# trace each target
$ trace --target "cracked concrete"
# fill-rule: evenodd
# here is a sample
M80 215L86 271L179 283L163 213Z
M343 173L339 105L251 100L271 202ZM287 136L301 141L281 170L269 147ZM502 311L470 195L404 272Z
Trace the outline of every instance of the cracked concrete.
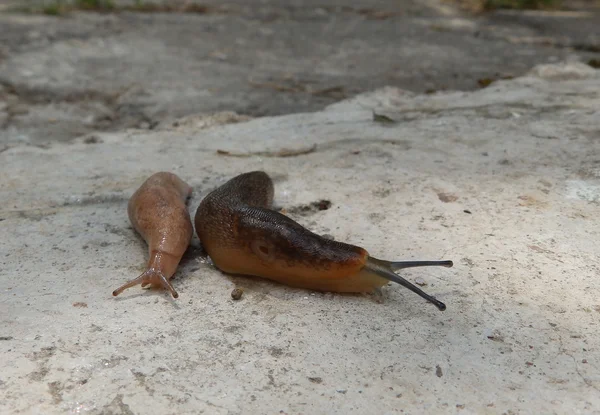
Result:
M12 144L0 154L0 259L0 350L0 413L178 414L183 413L239 414L486 413L600 414L599 256L600 170L600 72L580 63L537 66L524 77L497 82L477 92L448 92L422 95L387 87L334 104L319 112L249 119L227 113L212 117L202 114L159 126L155 131L131 129L38 146ZM166 293L135 288L114 299L112 290L142 270L147 248L130 227L126 212L127 199L146 177L159 170L174 171L194 186L191 213L208 191L238 173L263 168L275 178L277 205L312 231L365 247L376 256L392 259L454 259L454 269L413 269L403 274L449 305L444 313L398 285L385 286L381 304L368 296L319 293L294 289L256 278L223 275L212 266L195 239L173 282L181 297L173 301ZM241 301L230 299L234 287L245 289Z

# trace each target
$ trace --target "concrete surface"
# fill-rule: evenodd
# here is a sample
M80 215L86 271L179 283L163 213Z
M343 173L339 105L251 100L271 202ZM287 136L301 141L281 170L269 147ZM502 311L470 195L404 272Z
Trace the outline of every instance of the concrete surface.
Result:
M121 133L100 133L42 147L15 146L0 152L0 287L0 413L18 414L349 414L445 413L476 414L600 414L600 285L598 259L600 255L600 72L578 63L535 67L526 77L496 83L480 91L420 95L388 87L330 106L322 112L243 120L232 114L192 117L158 131L129 130ZM194 186L193 213L203 195L235 174L263 168L276 179L276 203L311 230L366 247L373 255L390 259L454 259L454 269L415 269L403 274L448 304L444 313L398 285L385 286L382 304L369 296L313 293L258 279L226 276L214 269L195 240L174 281L180 300L172 300L166 293L135 288L114 299L110 291L142 270L147 249L131 228L126 215L127 199L149 174L161 170L174 171ZM331 208L322 211L302 208L321 199L330 200ZM238 303L229 296L234 286L246 289ZM372 111L397 122L374 122Z
M97 130L114 131L130 127L151 129L172 119L201 112L232 111L251 116L275 115L320 110L331 103L378 88L393 86L418 92L448 90L473 90L479 88L478 80L522 75L537 64L573 59L584 61L600 58L600 10L589 6L554 12L533 12L514 14L501 11L480 15L467 14L445 0L364 0L349 2L341 0L231 0L210 0L199 2L207 7L203 13L138 13L117 8L114 13L73 13L61 17L8 12L13 8L42 1L0 0L4 13L0 14L0 142L37 145L53 141L66 141ZM115 2L120 7L133 4L133 0Z

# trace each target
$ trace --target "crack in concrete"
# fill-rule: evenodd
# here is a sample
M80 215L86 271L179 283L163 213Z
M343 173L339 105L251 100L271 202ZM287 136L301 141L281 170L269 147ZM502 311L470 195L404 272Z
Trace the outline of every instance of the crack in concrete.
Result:
M559 340L559 344L560 348L559 355L563 354L571 358L573 362L574 367L575 371L580 378L587 386L592 388L599 392L600 392L600 387L595 385L581 373L575 357L565 349L561 333L557 333Z

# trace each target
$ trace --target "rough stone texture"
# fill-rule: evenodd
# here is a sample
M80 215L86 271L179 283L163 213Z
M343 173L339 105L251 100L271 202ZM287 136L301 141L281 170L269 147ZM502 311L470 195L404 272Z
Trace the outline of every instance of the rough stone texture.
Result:
M567 12L494 13L475 16L463 13L444 0L364 0L349 2L341 0L240 0L234 1L208 0L205 13L136 13L117 8L116 13L73 13L62 17L8 13L0 14L0 142L41 144L50 141L65 141L96 130L111 131L132 127L148 129L182 116L226 110L252 116L272 115L319 110L336 101L384 86L393 86L418 92L430 90L477 90L479 80L522 75L534 65L568 59L586 61L600 58L600 14L597 9L589 8ZM0 0L5 9L41 1ZM120 8L134 1L116 1Z
M0 152L0 286L0 413L178 414L183 413L240 414L273 413L303 414L466 413L600 413L600 285L598 261L600 254L600 72L576 63L537 67L526 77L495 83L481 91L418 95L390 87L333 105L322 112L245 120L227 114L212 121L204 116L153 132L139 130L98 134L43 147L15 146ZM174 282L181 298L172 301L165 293L134 288L114 299L110 291L142 270L147 249L131 228L126 217L127 199L148 175L159 170L175 171L196 189L189 208L193 213L204 194L234 175L254 169L266 169L276 180L276 202L311 230L366 247L375 256L392 259L454 259L454 269L415 269L403 274L449 305L444 313L398 285L385 286L382 304L367 296L312 293L258 279L222 275L203 256L196 239ZM315 211L294 208L322 199L332 201L329 210ZM243 299L235 301L229 296L234 287L245 288ZM396 122L373 121L373 111Z

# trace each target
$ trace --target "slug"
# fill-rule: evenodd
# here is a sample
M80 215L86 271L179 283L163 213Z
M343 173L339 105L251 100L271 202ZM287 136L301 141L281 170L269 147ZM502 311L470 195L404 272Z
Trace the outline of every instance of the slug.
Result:
M254 171L237 176L213 191L202 200L196 212L195 219L196 231L206 251L220 270L227 273L257 276L280 282L291 286L325 292L372 292L391 281L400 284L434 304L440 310L446 310L445 304L429 295L394 272L400 269L425 266L439 266L452 267L452 261L414 261L394 262L381 260L370 256L366 250L360 247L326 239L306 229L288 217L271 209L274 192L273 182L267 174L261 171Z
M138 277L130 281L113 291L113 296L117 296L126 289L139 284L143 287L148 285L160 287L168 290L174 298L178 298L178 294L169 281L175 272L183 255L190 244L193 233L192 223L186 205L186 201L191 194L192 188L186 183L174 174L166 172L159 172L149 177L131 197L128 204L128 216L134 228L143 238L148 245L149 259L146 270Z

